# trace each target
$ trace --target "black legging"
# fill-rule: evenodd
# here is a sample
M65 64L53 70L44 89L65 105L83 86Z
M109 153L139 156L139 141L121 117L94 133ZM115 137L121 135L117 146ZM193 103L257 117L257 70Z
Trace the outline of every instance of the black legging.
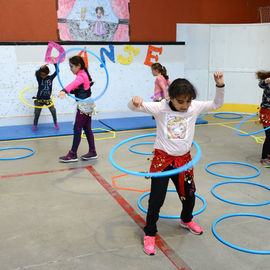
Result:
M41 112L42 108L35 108L34 115L34 125L37 126L39 117ZM56 110L53 104L52 106L51 106L48 108L50 111L52 115L54 123L55 125L57 122ZM36 101L34 102L35 106L40 106L40 104Z
M158 220L159 216L160 209L164 202L166 196L169 179L171 178L176 188L179 197L180 199L179 186L179 178L178 174L170 176L164 177L158 177L152 178L151 183L151 190L148 205L148 209L146 221L146 226L144 227L144 231L147 236L156 236L157 228L156 224ZM186 180L184 184L186 200L181 200L182 204L181 219L186 223L191 221L193 217L192 213L194 208L195 202L195 185L192 180L189 184ZM173 166L168 166L164 171L173 169Z
M266 137L263 145L262 152L262 159L270 158L270 129L269 129L265 131ZM264 128L266 128L265 126Z

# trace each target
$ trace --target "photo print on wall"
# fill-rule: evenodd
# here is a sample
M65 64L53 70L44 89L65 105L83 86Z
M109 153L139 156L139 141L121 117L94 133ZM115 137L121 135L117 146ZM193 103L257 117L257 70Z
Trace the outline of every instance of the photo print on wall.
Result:
M58 9L57 13L58 17L58 26L60 39L63 41L129 41L129 11L128 6L129 0L58 0Z

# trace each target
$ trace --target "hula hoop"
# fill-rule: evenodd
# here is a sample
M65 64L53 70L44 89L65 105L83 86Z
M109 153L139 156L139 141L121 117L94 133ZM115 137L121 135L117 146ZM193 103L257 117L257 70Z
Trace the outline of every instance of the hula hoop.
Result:
M198 120L202 119L205 115L205 113L202 113L201 116L197 117L197 121Z
M194 195L199 198L203 203L203 207L199 210L193 213L193 216L197 215L204 211L206 207L207 204L204 198L197 194ZM141 201L142 199L150 194L150 191L142 195L138 200L137 204L140 209L144 212L147 213L147 210L142 207L141 205ZM180 219L180 216L175 216L163 215L159 215L160 218L173 219ZM171 192L176 192L176 190L174 189L169 189L166 191Z
M225 182L221 182L214 185L211 189L212 194L217 198L227 203L234 204L234 205L247 206L260 206L270 204L270 201L265 201L267 202L253 204L241 203L231 201L223 198L216 194L214 190L217 186L230 183L241 183L255 185L262 187L270 191L270 188L264 185L258 183L245 181L223 181Z
M214 113L214 117L222 119L239 119L243 117L242 115L238 113L228 112L217 112L219 113ZM235 115L235 117L231 117L219 116L222 115L229 115L227 114L234 115Z
M257 134L267 130L270 129L270 126L264 129L251 133L244 134L239 132L239 128L248 120L257 115L257 113L253 114L252 114L244 119L239 123L237 125L235 129L236 134L240 136L248 136Z
M206 171L212 174L220 177L236 179L248 179L256 177L259 175L260 175L260 170L256 167L252 165L245 163L230 161L222 161L218 162L214 162L207 165L205 169L206 169ZM219 174L209 170L208 167L212 166L217 164L235 164L247 166L252 168L256 170L257 172L256 174L249 176L238 177L236 176L230 176Z
M57 63L57 69L56 69L58 80L62 88L64 89L64 87L60 78L59 73L59 64L61 60L68 52L75 51L84 51L89 53L96 57L101 63L105 70L107 79L105 87L101 94L94 98L89 99L85 100L84 99L80 99L68 93L69 96L78 101L86 102L86 103L90 102L95 101L102 97L106 91L108 87L109 79L108 71L105 64L103 62L99 56L98 56L93 52L87 49L78 47L80 48L71 48L66 51L62 54L61 55Z
M23 156L16 157L12 158L0 158L0 160L13 160L25 158L33 155L36 152L33 149L25 147L10 147L6 148L0 148L0 151L4 150L15 149L25 149L31 151L31 153L27 155Z
M26 90L32 89L36 89L38 87L28 87L30 88L26 88L21 91L20 96L21 101L25 104L31 107L38 108L48 108L54 105L55 99L55 98L52 94L52 99L53 99L51 104L50 104L46 106L36 106L28 103L23 100L22 95Z
M181 167L172 170L160 172L150 173L140 172L136 172L124 169L119 166L115 163L113 159L113 155L117 148L118 148L122 145L130 141L145 137L156 136L155 132L152 134L141 135L127 139L114 146L110 153L109 158L110 161L113 166L119 170L132 175L147 177L161 177L173 175L187 170L195 165L199 160L201 156L201 150L197 143L193 141L193 145L196 147L197 151L196 156L188 163Z
M242 248L238 246L232 244L226 241L220 237L217 233L215 229L216 224L220 221L227 218L237 216L248 216L261 218L265 219L270 220L270 217L265 216L261 215L254 214L248 213L234 213L236 214L231 214L223 216L217 219L212 226L212 231L216 238L224 244L228 246L237 250L249 253L256 254L262 254L260 255L270 254L270 250L268 251L261 251L248 249Z
M147 145L154 144L154 142L147 142L143 143L138 143L134 144L129 147L129 150L134 153L144 155L153 155L153 153L147 153L133 150L132 148L138 145Z

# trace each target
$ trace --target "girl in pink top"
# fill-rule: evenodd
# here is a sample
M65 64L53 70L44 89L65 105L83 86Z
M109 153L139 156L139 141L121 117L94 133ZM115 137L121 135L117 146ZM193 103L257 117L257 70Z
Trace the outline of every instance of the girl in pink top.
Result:
M78 161L77 154L77 150L81 141L81 137L82 129L84 130L89 145L89 149L88 153L80 157L84 160L97 159L97 154L95 148L94 138L93 133L91 129L91 117L93 109L93 102L89 102L77 101L77 112L75 121L74 126L74 130L73 143L71 149L66 156L59 157L59 162L73 162ZM69 59L70 70L76 75L76 79L62 90L58 95L58 97L65 97L67 92L73 94L80 99L85 99L90 98L91 94L91 90L90 88L93 84L92 79L86 67L85 66L85 62L81 56L75 56Z
M159 63L155 63L153 64L152 64L151 68L153 76L156 76L155 84L154 95L150 98L154 101L160 101L165 98L166 100L167 98L167 88L170 84L169 77L168 77L166 68Z
M216 95L213 101L195 101L196 95L196 91L193 85L187 79L177 79L172 82L168 89L170 100L163 100L160 102L143 102L142 98L137 96L133 97L128 106L131 110L150 114L155 117L157 128L157 134L154 147L155 148L154 155L150 168L150 172L166 171L183 166L191 161L190 151L194 135L196 119L201 113L217 109L223 105L224 97L224 81L222 72L215 72L214 77L216 84ZM153 177L151 181L151 188L146 221L144 241L144 251L149 255L153 255L156 253L155 242L155 238L157 231L157 223L159 216L160 209L164 202L170 177L173 182L183 206L181 214L180 226L186 228L195 234L202 234L203 230L199 225L194 222L192 213L195 205L195 186L194 182L193 167L185 171L175 175L160 177Z

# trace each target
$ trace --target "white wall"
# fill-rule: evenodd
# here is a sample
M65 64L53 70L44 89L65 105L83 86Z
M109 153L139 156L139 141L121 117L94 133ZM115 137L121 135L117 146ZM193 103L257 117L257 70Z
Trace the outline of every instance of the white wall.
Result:
M0 77L0 93L1 97L0 116L0 125L7 125L25 123L32 123L33 114L34 108L25 105L19 98L20 93L23 89L36 86L35 72L44 62L47 45L33 45L3 46L0 46L0 64L1 68ZM127 103L133 95L140 95L146 100L150 100L150 96L153 94L155 77L152 76L150 67L144 64L148 49L148 45L131 45L140 50L139 54L133 57L133 61L128 65L123 65L117 61L117 56L120 55L127 57L128 53L124 51L125 45L114 45L115 55L115 63L111 62L105 55L107 69L109 74L109 86L105 94L96 103L98 112L97 118L107 118L131 116L135 115L127 109ZM184 76L184 68L185 46L177 44L173 45L153 45L164 49L159 56L159 62L167 68L171 80ZM89 54L88 57L90 73L95 83L92 89L92 97L96 96L104 89L106 81L105 71L99 66L100 64L96 58ZM69 97L64 100L56 98L55 106L57 110L59 121L68 121L73 120L76 102ZM60 76L64 86L71 82L75 77L69 69L68 58L79 53L79 50L68 53L66 60L60 64ZM100 56L100 49L105 47L108 51L110 46L104 45L86 45L87 49ZM23 98L28 103L33 104L32 96L35 96L37 89L24 91ZM51 122L51 117L48 109L43 109L39 122ZM62 89L56 77L53 83L53 94L56 96L58 92ZM65 50L76 47L85 47L85 45L81 46L72 46L62 45ZM53 49L52 56L58 56L58 52ZM50 71L54 73L54 65L49 65Z
M229 25L201 24L177 24L177 41L186 41L185 76L198 87L199 98L203 100L213 98L215 90L214 83L212 76L215 71L220 70L224 72L226 86L225 103L230 103L251 104L258 105L261 101L262 92L255 77L255 72L259 70L270 70L270 56L269 52L270 36L270 24L233 24Z

